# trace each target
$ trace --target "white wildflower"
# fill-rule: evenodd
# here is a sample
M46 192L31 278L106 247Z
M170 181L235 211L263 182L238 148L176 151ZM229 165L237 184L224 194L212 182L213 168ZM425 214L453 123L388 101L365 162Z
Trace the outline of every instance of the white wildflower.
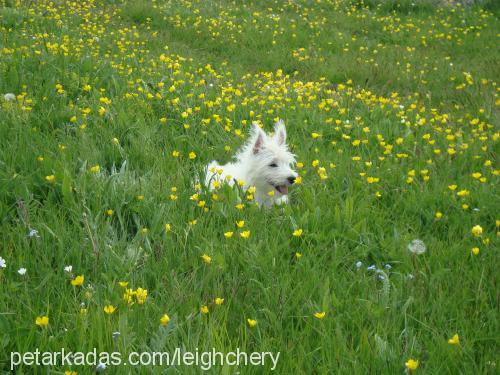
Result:
M29 234L28 232L28 237L32 238L33 237L38 238L40 237L37 230L35 229L30 229Z
M6 93L4 96L4 100L8 102L11 101L15 101L16 99L16 98L15 94L11 93Z
M103 372L106 368L106 364L102 362L100 363L96 366L96 372L99 372L97 373Z

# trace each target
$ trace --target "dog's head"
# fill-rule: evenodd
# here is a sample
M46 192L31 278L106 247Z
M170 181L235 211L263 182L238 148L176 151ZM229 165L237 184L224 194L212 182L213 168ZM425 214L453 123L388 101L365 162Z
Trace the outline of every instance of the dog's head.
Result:
M254 181L258 188L263 188L269 191L275 190L278 194L283 195L288 194L288 187L294 183L298 174L291 168L295 162L295 157L288 149L286 142L286 129L283 121L281 120L274 125L274 135L270 136L263 131L256 123L252 124L252 136L249 145L250 148L248 153L251 160L251 173Z

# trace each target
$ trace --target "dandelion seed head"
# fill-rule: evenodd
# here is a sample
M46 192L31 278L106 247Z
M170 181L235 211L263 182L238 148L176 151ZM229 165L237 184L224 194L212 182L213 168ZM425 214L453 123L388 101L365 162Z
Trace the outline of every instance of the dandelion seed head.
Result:
M426 252L427 249L425 244L422 240L418 239L415 239L408 244L408 247L407 247L410 252L417 255L420 255Z

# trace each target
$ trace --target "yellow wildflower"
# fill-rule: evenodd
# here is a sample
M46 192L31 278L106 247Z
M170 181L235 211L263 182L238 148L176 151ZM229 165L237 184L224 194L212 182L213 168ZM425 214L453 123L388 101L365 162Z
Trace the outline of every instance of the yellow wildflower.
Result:
M166 326L169 322L170 321L170 317L166 314L164 314L160 319L160 323L162 326Z
M46 316L40 316L36 318L35 323L37 325L42 328L47 326L49 323L49 318Z
M84 276L82 275L78 275L80 276L76 276L72 281L71 279L71 285L75 286L79 286L83 285L84 281Z

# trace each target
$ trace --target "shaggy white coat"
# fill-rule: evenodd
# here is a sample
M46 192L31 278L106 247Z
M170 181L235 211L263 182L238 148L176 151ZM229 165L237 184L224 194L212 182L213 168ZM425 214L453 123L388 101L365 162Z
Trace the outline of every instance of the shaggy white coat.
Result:
M259 204L266 206L288 202L288 187L295 182L297 174L292 168L295 162L295 157L288 149L286 142L286 128L282 120L275 124L273 137L266 134L257 124L253 124L249 140L239 151L235 156L235 161L221 166L217 161L213 161L206 167L205 184L213 190L215 181L232 185L241 181L244 191L253 186L257 189L254 194L254 200Z

